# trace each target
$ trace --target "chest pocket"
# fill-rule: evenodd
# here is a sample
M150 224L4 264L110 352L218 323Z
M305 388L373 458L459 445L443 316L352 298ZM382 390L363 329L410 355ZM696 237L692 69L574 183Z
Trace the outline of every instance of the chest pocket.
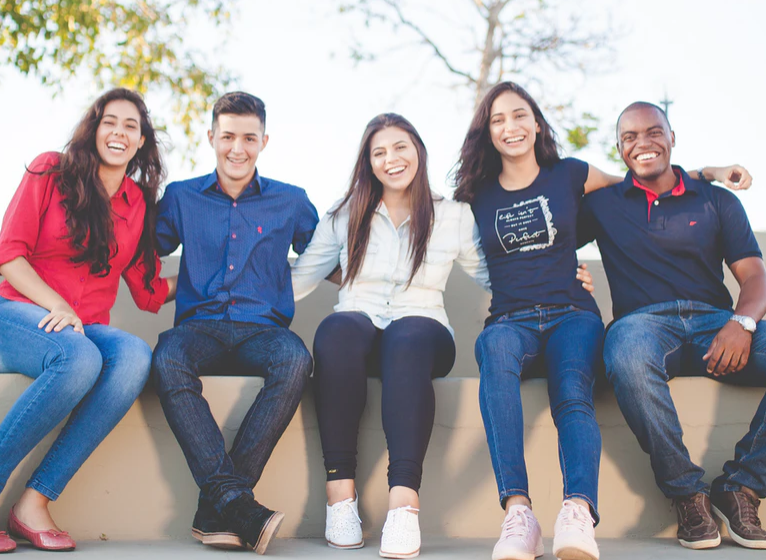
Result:
M413 284L427 288L443 290L452 267L454 257L451 252L429 248L425 256L420 269L413 280Z

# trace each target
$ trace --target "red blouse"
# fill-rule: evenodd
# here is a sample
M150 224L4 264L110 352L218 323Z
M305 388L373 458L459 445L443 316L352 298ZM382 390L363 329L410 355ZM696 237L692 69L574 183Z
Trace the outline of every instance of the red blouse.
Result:
M62 204L63 197L57 187L57 175L37 175L59 162L59 153L49 152L38 156L28 168L36 173L26 172L5 214L0 232L0 264L6 263L20 256L25 258L40 277L72 307L84 324L109 324L109 312L116 300L120 275L124 278L134 300L140 309L156 313L164 302L168 292L167 280L159 278L160 264L157 257L157 273L152 281L153 295L144 285L145 262L141 258L133 266L128 267L136 252L142 232L146 207L140 187L127 176L111 200L114 224L114 235L118 249L117 254L110 260L111 270L108 275L100 277L91 273L89 263L74 263L70 260L77 254L68 235L65 210ZM5 281L0 284L0 296L9 300L33 303Z

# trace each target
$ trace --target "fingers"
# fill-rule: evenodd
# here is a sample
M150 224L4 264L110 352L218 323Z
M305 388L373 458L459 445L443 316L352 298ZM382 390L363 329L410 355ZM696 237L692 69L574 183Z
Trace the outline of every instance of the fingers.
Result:
M582 282L582 287L587 291L592 293L594 290L592 275L586 270L587 265L583 264L578 266L576 278Z
M706 369L707 373L715 375L715 370L720 360L723 350L723 346L719 344L718 337L715 337L711 345L703 357L703 361L707 359L707 365Z
M46 333L55 332L60 332L67 326L72 326L75 331L84 334L83 324L77 315L62 313L51 312L42 319L38 325L38 328L44 328Z
M752 184L752 177L748 171L744 168L740 168L741 177L738 182L738 190L745 190L749 189Z
M752 177L748 171L743 167L738 165L735 165L728 168L726 177L723 182L726 187L732 190L748 190L752 184Z

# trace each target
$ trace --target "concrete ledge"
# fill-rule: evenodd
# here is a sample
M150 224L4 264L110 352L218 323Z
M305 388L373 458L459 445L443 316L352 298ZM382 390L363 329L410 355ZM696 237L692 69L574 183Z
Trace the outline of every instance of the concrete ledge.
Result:
M137 539L187 538L196 505L197 489L154 393L148 389L81 469L51 510L77 539L97 539L103 534L114 540ZM478 380L474 378L448 378L436 381L437 407L435 427L424 469L421 527L425 536L496 538L502 518L478 404ZM597 396L597 413L604 440L600 486L601 538L632 536L674 536L675 511L655 486L648 462L625 423L611 393L606 389ZM312 395L307 394L269 463L255 493L258 500L287 514L280 537L321 537L324 529L324 473ZM670 383L692 458L709 471L708 480L714 478L746 429L764 391L723 385L703 378L679 378ZM523 385L527 463L534 506L546 536L550 536L561 501L562 486L557 455L556 431L551 420L545 381L532 379ZM380 418L380 381L368 381L368 402L360 430L358 480L365 531L377 536L386 516L386 446ZM204 393L229 445L262 384L260 378L208 377L204 379ZM0 520L4 518L54 437L52 433L15 472L0 500ZM31 381L19 374L1 374L0 379L0 418Z

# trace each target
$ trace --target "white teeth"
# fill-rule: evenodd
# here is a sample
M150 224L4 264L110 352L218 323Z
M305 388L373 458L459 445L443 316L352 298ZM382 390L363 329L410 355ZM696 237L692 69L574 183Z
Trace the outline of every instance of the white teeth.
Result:
M659 156L659 154L657 153L645 153L637 156L636 159L639 161L643 161L651 159L653 159Z
M110 149L116 149L122 151L126 150L126 146L122 144L118 143L111 142L106 145Z
M505 143L508 144L519 142L523 140L524 140L524 136L516 136L518 137L509 138L505 140Z
M396 174L401 172L404 171L405 167L404 166L400 166L388 170L387 173L390 175Z

